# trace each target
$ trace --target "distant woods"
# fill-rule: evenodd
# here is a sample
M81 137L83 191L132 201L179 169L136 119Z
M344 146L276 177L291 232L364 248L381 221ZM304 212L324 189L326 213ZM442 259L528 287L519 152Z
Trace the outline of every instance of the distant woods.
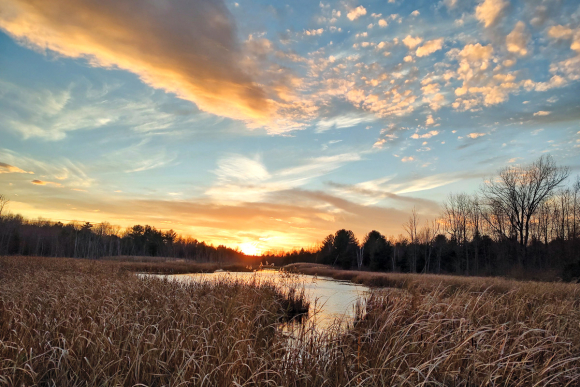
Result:
M66 224L44 220L28 220L19 215L5 215L0 216L0 255L24 255L62 257L93 258L108 256L155 256L181 258L207 262L231 262L241 260L245 255L239 251L223 246L215 247L199 241L193 238L185 238L178 235L172 230L162 231L150 226L135 225L123 231L118 227L105 222L97 224L75 222ZM0 210L2 201L0 196Z
M580 179L567 184L570 172L568 168L558 166L550 156L543 156L528 165L505 167L483 182L481 188L475 194L451 193L442 204L442 212L437 219L425 219L414 208L407 221L402 226L404 233L388 237L373 229L359 242L352 231L343 229L326 237L317 248L262 256L262 261L280 265L297 262L314 262L327 264L342 268L420 273L449 273L466 275L557 276L567 279L580 278ZM109 224L74 223L64 224L41 220L27 220L18 215L11 215L6 212L8 200L0 194L0 255L15 254L26 255L93 258L122 255L175 257L210 262L240 261L244 256L242 252L223 246L214 247L192 238L183 238L171 230L162 231L150 226L137 225L124 230Z

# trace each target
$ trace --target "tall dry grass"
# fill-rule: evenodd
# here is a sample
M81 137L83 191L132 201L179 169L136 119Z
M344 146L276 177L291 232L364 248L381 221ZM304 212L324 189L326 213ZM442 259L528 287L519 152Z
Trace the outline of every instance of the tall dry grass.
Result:
M55 386L131 386L139 384L150 385L231 385L237 383L258 383L269 380L273 363L279 363L278 353L283 346L276 332L276 323L284 318L287 310L293 312L303 307L303 296L295 292L288 297L274 284L257 282L249 284L233 281L182 283L150 277L138 277L111 263L79 260L18 257L0 258L0 384L10 386L32 385Z
M300 293L286 294L273 283L224 281L181 283L148 277L140 278L112 263L68 260L11 257L0 259L0 384L12 386L28 385L83 386L373 386L580 386L580 308L577 290L530 283L482 289L480 283L472 286L431 282L424 286L407 285L398 290L375 288L365 303L360 303L355 322L346 330L335 326L319 335L310 333L308 325L301 326L291 335L278 327L287 312L304 306Z
M357 346L356 365L362 370L359 377L369 385L488 386L578 386L580 382L580 313L578 299L556 297L552 294L522 294L515 290L500 294L488 291L480 292L461 290L450 293L444 287L424 293L403 293L375 292L359 315L351 336L352 346Z

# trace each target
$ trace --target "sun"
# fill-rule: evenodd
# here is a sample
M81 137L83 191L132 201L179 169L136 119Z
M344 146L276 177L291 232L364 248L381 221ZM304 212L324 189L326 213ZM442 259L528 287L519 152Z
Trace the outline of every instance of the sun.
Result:
M258 255L262 252L261 251L257 246L257 242L247 242L243 243L239 246L241 251L246 255L250 256L254 256Z

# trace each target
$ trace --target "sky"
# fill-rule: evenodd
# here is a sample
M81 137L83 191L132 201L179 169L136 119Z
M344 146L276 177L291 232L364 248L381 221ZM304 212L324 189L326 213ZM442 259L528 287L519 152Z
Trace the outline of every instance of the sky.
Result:
M252 253L310 247L340 228L352 229L360 240L373 228L387 235L398 235L414 207L424 222L437 216L448 193L476 192L483 181L505 166L530 162L547 153L577 176L580 165L580 2L569 0L320 1L196 0L0 0L0 192L10 199L9 210L31 218L40 217L66 223L72 221L109 222L123 227L145 224Z

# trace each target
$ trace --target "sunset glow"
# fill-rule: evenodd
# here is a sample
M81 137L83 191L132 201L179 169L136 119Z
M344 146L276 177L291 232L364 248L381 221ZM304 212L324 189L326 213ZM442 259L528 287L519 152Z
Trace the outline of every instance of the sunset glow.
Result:
M123 227L144 223L216 245L223 244L253 256L266 251L310 247L340 228L352 229L359 239L373 228L387 235L399 235L412 207L417 209L422 223L440 213L440 203L451 192L473 192L500 167L526 163L548 153L576 175L580 169L580 11L579 2L483 0L471 1L225 1L219 0L181 1L53 0L0 0L0 192L11 200L6 210L32 218L42 217L65 223L73 221L106 222Z
M245 255L253 256L259 255L263 252L259 249L258 249L256 244L255 242L253 243L244 243L240 245L240 249Z

